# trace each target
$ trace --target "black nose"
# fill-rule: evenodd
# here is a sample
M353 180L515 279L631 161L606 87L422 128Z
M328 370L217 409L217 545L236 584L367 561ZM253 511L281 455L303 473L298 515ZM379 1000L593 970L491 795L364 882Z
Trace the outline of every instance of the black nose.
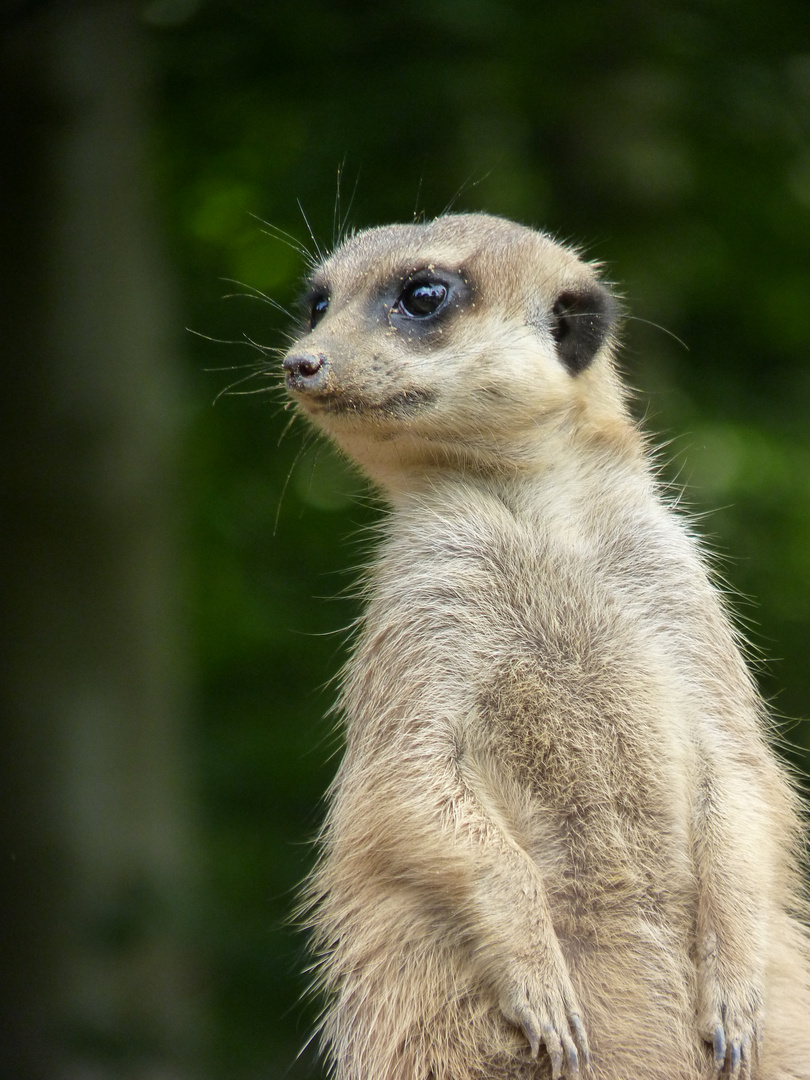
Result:
M312 387L318 384L323 380L328 362L326 356L319 354L299 354L286 357L283 362L283 368L286 374L287 385L293 388L303 388Z

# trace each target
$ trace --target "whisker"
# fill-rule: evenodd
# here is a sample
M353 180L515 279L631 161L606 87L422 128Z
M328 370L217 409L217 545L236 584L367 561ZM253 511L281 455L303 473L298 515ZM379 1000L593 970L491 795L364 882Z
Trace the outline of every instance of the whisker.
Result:
M304 438L294 457L283 483L277 504L273 527L272 536L276 536L283 500L288 489L290 480L300 460L309 447L315 437L314 431L307 430ZM279 443L297 418L295 413L285 427L280 438Z
M471 172L458 188L455 193L448 202L442 212L442 216L450 213L458 200L466 191L471 190L486 180L495 171L495 165L476 179L473 179L475 173Z
M623 321L636 321L650 326L662 332L671 338L685 350L690 351L688 344L681 339L678 335L664 326L654 321L635 315L627 313L623 313L621 317Z
M315 263L315 259L312 252L296 237L277 226L263 219L259 216L255 214L250 215L263 226L261 232L276 240L280 241L300 256L309 264Z
M342 172L345 166L345 155L338 167L337 171L335 201L333 211L332 236L332 244L335 248L339 242L339 228L341 219L340 210L340 203Z
M342 243L349 234L348 225L349 218L352 210L359 185L361 171L359 168L355 178L353 189L345 214L340 224L340 228L336 243Z
M311 225L299 198L296 201L300 212L306 225L312 242L315 248L319 261L324 261L324 254L317 240Z
M268 385L253 390L243 391L233 389L257 377L268 377L267 371L256 370L232 382L220 390L216 395L212 403L213 405L217 404L221 397L226 396L245 396L253 394L271 392L279 387Z
M221 281L235 285L244 290L243 292L239 292L224 294L222 298L226 300L230 299L239 298L256 299L266 303L289 319L293 318L291 312L277 301L262 291L255 287L246 284L235 279L227 278L220 278Z

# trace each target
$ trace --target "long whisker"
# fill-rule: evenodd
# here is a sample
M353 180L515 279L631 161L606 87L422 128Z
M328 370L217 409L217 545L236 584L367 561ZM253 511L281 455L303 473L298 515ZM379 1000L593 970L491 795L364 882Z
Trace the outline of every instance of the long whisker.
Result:
M317 240L311 225L299 198L296 201L300 212L304 220L319 260L323 261L325 256Z
M265 220L255 214L250 215L263 226L261 231L272 238L280 241L304 259L308 264L312 264L315 260L312 252L299 240L293 235Z
M293 318L291 312L277 301L259 289L232 278L221 278L220 280L237 286L245 291L225 294L222 299L230 299L239 298L256 299L267 304L289 319Z
M336 243L342 243L348 234L348 225L349 219L355 200L356 195L358 190L361 170L358 169L347 208L344 216L340 224L340 231Z
M664 326L654 321L635 315L625 313L621 315L622 321L636 321L650 326L662 332L671 338L685 350L690 351L689 345L685 342L676 334Z
M266 370L256 370L243 376L224 387L217 393L213 401L215 406L222 396L244 396L261 393L269 393L280 388L278 384L274 385L267 385L251 390L236 390L235 388L253 379L260 378L269 379L270 373Z

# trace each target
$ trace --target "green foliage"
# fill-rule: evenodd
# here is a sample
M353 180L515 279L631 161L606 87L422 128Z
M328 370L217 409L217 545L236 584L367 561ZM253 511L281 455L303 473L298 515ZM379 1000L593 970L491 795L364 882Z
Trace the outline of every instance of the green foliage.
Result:
M246 342L282 348L287 317L259 298L217 301L218 292L258 291L289 308L310 251L351 227L435 214L450 206L505 214L582 243L620 285L628 306L624 360L649 428L668 441L669 476L684 486L713 548L730 555L721 568L734 590L757 599L741 608L757 648L771 661L760 669L764 690L789 717L810 713L810 441L808 437L810 309L810 44L804 0L780 3L545 3L443 0L412 7L384 3L267 4L266 0L208 0L154 37L162 74L160 156L169 225L193 329L238 345L189 339L190 381L198 400L190 445L191 552L199 681L199 723L212 902L210 962L219 1012L220 1076L304 1075L293 1056L305 1038L309 1013L295 1004L303 966L300 942L282 925L293 905L291 891L304 872L335 745L325 713L355 605L345 594L363 552L354 539L375 516L360 482L295 421L290 429L273 355ZM807 727L796 723L788 738L808 749ZM207 370L257 362L260 369ZM231 382L234 395L213 398Z

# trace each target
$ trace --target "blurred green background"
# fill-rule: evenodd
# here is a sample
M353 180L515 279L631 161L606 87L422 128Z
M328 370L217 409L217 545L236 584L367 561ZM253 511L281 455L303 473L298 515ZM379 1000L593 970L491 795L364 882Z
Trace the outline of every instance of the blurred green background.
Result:
M680 484L721 564L750 639L762 688L783 720L784 752L798 770L808 771L810 689L810 17L805 0L682 3L435 0L428 4L246 0L0 1L1 288L3 339L3 738L0 771L3 926L0 1076L15 1080L318 1077L317 1055L304 1047L316 1006L304 1000L306 949L289 921L339 749L327 714L351 619L353 568L365 558L363 528L379 513L361 481L287 413L275 366L308 250L331 245L338 231L454 209L502 213L584 246L626 298L623 362L645 425L665 447L665 477Z

